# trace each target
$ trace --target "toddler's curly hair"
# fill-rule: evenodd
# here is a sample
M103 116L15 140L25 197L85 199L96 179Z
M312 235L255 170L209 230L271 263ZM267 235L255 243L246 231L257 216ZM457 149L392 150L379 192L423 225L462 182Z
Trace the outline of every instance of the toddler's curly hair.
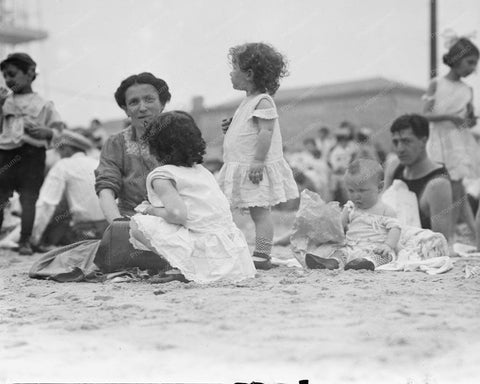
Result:
M245 71L249 69L253 70L253 81L257 90L261 92L265 92L273 96L280 86L280 79L288 75L287 64L286 58L273 47L265 43L247 43L230 48L228 56L231 64L238 64L241 70Z
M202 164L205 153L206 144L202 137L201 133L193 118L187 113L183 111L172 111L161 114L151 121L141 139L148 144L150 152L156 157L159 162L165 165L169 164L177 166L191 167L195 164Z

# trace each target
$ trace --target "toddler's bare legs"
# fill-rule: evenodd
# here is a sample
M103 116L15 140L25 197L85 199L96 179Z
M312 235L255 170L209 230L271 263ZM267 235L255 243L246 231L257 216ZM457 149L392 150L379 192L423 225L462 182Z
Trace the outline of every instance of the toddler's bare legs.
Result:
M254 264L257 269L269 269L273 267L270 261L270 257L272 248L274 229L273 222L270 209L263 207L250 207L250 214L255 225L256 238L255 239L255 249L253 255Z

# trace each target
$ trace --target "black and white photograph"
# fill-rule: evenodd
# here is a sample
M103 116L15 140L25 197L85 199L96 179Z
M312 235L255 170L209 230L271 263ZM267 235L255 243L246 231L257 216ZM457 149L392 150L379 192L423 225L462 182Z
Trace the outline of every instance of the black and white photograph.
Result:
M472 384L480 382L480 197L480 2L476 0L81 0L0 0L0 384L33 383L270 384Z

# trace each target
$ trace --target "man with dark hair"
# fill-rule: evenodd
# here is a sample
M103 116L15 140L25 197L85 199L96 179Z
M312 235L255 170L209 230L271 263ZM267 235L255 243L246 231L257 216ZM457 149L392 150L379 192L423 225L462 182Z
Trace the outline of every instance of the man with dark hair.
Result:
M427 155L426 148L429 132L429 121L422 116L414 114L400 116L394 121L391 127L393 149L398 159L388 166L385 172L385 189L389 187L396 178L406 183L410 191L414 192L417 196L420 219L422 228L429 229L443 234L447 240L451 244L453 230L454 226L452 222L452 195L451 184L448 173L443 165L432 161Z

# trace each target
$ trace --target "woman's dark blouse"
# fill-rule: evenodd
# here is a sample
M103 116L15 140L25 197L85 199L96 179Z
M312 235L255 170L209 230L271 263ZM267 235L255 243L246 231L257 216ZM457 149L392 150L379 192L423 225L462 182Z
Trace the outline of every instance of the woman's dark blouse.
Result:
M131 126L121 132L112 136L107 140L102 149L99 165L95 172L96 180L95 187L97 194L104 189L111 189L118 200L118 207L122 215L130 216L135 213L133 209L144 200L147 200L146 183L146 178L149 172L159 165L155 158L150 154L147 145L140 142L136 136L136 132Z

